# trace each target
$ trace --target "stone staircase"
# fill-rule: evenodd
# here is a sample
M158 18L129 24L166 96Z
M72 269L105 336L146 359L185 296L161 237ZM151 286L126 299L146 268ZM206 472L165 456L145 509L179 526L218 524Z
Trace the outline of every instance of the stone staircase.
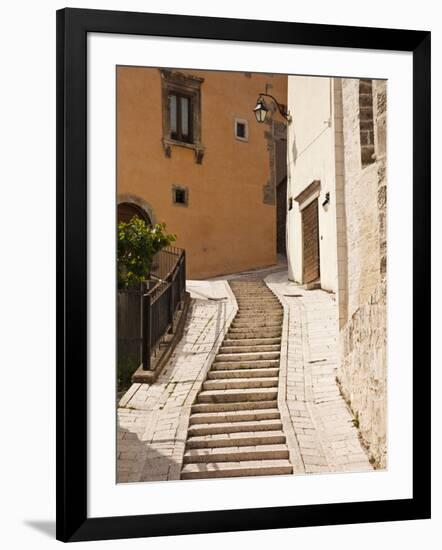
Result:
M229 281L238 303L238 311L211 367L191 411L181 479L190 479L287 474L293 473L277 403L279 364L283 310L279 301L263 281Z

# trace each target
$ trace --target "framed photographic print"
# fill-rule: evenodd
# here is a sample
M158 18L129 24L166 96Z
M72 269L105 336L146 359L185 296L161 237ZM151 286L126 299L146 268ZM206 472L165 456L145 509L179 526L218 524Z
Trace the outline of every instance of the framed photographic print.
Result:
M57 539L74 541L428 518L430 514L430 42L429 32L73 9L57 12Z

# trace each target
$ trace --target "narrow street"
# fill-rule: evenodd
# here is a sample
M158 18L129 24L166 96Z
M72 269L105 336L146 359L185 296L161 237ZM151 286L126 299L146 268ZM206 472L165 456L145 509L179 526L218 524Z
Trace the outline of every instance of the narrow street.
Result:
M182 342L178 345L168 365L154 384L133 384L120 401L118 412L119 431L118 482L263 475L366 471L372 468L358 438L357 424L340 393L336 380L337 358L337 308L334 295L321 290L306 290L288 281L286 267L282 267L240 274L223 279L189 282L193 302Z

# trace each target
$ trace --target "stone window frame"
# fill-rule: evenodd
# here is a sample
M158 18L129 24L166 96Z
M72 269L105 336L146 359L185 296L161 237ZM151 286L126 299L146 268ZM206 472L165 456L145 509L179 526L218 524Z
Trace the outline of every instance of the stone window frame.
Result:
M239 118L235 117L234 120L234 135L237 140L244 142L248 142L249 140L249 124L247 119ZM245 127L245 137L240 137L237 133L238 124L243 124Z
M172 201L174 205L182 207L187 207L189 204L189 190L187 186L177 185L172 185ZM176 200L176 192L179 191L184 192L185 201L184 202L180 202Z
M204 154L204 148L202 144L201 129L201 86L204 81L204 78L176 71L165 69L160 69L162 93L162 114L163 132L162 143L165 154L168 159L172 156L172 148L176 146L193 150L195 155L195 162L199 164L202 162ZM171 92L187 96L191 99L191 107L192 119L191 123L192 131L192 142L182 141L171 138L170 121L170 114L168 97Z

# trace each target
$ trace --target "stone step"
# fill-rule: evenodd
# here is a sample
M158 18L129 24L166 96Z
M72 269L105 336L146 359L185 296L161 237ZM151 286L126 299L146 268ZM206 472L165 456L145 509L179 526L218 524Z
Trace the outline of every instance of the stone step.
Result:
M261 317L254 316L247 319L235 317L232 322L232 326L241 326L253 328L256 327L262 327L266 326L271 325L281 326L283 319L282 317L276 317L272 315L265 315Z
M251 329L249 330L241 328L230 328L227 335L228 339L236 339L234 338L244 339L249 337L252 338L280 337L282 332L282 327L281 326L277 327L263 327L259 329L253 330Z
M220 361L212 364L210 372L220 371L237 370L241 370L246 369L250 370L261 369L266 369L270 368L275 369L279 369L280 361L279 359L261 359L263 360L231 361Z
M267 321L272 321L280 323L283 321L283 314L264 314L258 315L255 313L252 314L248 315L239 314L235 317L234 321L235 323L240 322L244 323L245 322L253 323Z
M277 308L265 308L265 310L258 310L257 308L249 309L245 310L240 307L236 314L235 318L242 317L245 319L252 319L256 317L265 317L269 315L273 317L283 317L284 313L283 309L279 307Z
M234 290L235 297L240 299L246 297L261 297L271 299L276 299L276 295L267 288L269 287L263 287L260 289L255 289L252 291L247 291L247 289Z
M193 437L214 434L226 434L251 432L272 431L282 430L282 423L280 419L275 419L271 420L256 420L231 423L217 423L199 424L191 425L188 430L188 437Z
M244 333L250 334L255 338L277 337L281 337L282 325L282 321L277 323L273 322L273 325L266 325L262 326L249 323L237 326L232 322L226 337L228 339L233 337L230 335L234 335Z
M268 377L258 378L254 377L252 378L239 378L206 380L203 384L203 391L210 390L222 390L241 389L264 388L270 388L277 387L278 383L278 377Z
M186 464L183 468L181 474L181 479L202 479L230 477L276 475L293 474L293 469L290 463L287 459L273 460L261 460L249 461L210 463Z
M271 291L267 285L260 288L253 288L255 289L247 288L235 288L234 291L235 296L240 298L244 296L264 296L270 298L276 298L276 295Z
M276 297L267 287L257 287L253 289L244 287L240 288L233 288L234 293L237 298L246 297L262 296L265 297Z
M279 366L279 359L265 359L267 360L244 361L240 362L234 361L221 361L214 363L211 368L212 371L219 370L242 369L269 368L267 367L278 368Z
M240 313L245 315L249 315L255 312L263 314L266 313L271 313L278 314L284 311L280 303L270 303L259 300L255 303L246 303L238 302L238 309L237 313Z
M271 317L272 318L283 318L283 313L280 313L279 309L257 307L255 308L240 308L237 313L235 320L241 318L242 320L259 319Z
M264 324L265 326L269 324L273 324L281 327L284 320L283 316L279 317L276 317L272 315L265 314L259 318L255 311L254 315L249 318L237 317L233 319L231 326L238 325L241 327L243 325L249 328L260 328Z
M245 320L233 321L230 327L230 330L234 329L247 330L258 330L268 328L281 329L282 325L282 320L266 319L268 320L261 320L247 321Z
M222 345L227 347L232 346L237 347L241 346L270 345L276 345L280 346L281 341L281 337L270 337L268 338L262 338L230 339L228 338L223 341Z
M273 445L260 445L254 446L214 448L190 449L185 452L183 460L184 464L192 463L245 461L254 460L285 459L289 459L289 452L286 446L281 444Z
M217 370L213 371L209 371L208 376L208 380L217 379L247 378L252 378L273 377L277 377L279 373L279 368L269 368L247 369L243 369Z
M221 390L220 389L212 390L204 390L200 392L197 398L197 403L230 403L246 401L268 401L277 399L277 386L268 388L264 387L240 389L241 388L233 388Z
M236 300L240 310L244 308L258 308L262 307L266 309L273 309L283 311L283 308L281 303L278 299L274 298L259 298L261 297L254 298L250 298L246 299L237 297Z
M210 412L192 413L189 420L190 425L196 424L223 423L231 422L230 423L253 421L258 420L272 420L281 418L278 408L259 409L255 408L250 410L240 410L216 412Z
M277 299L276 295L270 292L265 289L260 290L262 291L248 292L241 291L239 292L234 292L235 296L237 300L242 300L240 299L247 300L247 299L254 300L260 298L267 300L273 300Z
M191 408L191 414L193 415L200 414L225 413L250 411L261 410L273 410L278 411L276 398L272 400L264 400L256 402L249 402L245 401L241 402L221 402L217 403L213 402L197 403L193 404Z
M255 352L240 353L223 354L218 354L215 358L215 364L221 361L225 362L236 361L241 362L253 360L279 359L280 353L279 351L264 351L262 352L259 351Z
M242 281L244 282L236 281L229 281L231 288L235 290L235 294L245 294L264 293L268 294L272 292L267 285L263 283L261 284L255 284L250 281Z
M239 299L244 299L250 298L248 299L253 299L257 297L261 297L264 299L277 299L276 295L267 288L262 288L262 289L251 292L242 291L234 292L236 298Z
M279 444L286 444L286 439L281 430L274 431L250 432L230 434L214 434L191 437L188 437L186 449L217 448L221 447L266 445Z
M278 302L267 302L259 300L254 303L251 302L247 303L242 302L238 302L239 308L240 313L251 313L252 311L263 312L271 311L278 312L283 311L282 305Z
M267 345L263 344L250 345L234 346L227 345L227 346L223 344L218 351L218 355L227 355L233 353L259 352L263 352L280 351L280 343L276 344L271 344Z
M241 286L230 282L230 286L234 289L235 295L252 294L257 294L274 295L270 288L265 284L260 285L262 286L257 286L249 287L245 285Z
M267 288L263 287L260 289L254 289L253 291L245 289L234 289L234 294L237 299L246 298L254 298L256 297L271 298L275 299L277 297Z

